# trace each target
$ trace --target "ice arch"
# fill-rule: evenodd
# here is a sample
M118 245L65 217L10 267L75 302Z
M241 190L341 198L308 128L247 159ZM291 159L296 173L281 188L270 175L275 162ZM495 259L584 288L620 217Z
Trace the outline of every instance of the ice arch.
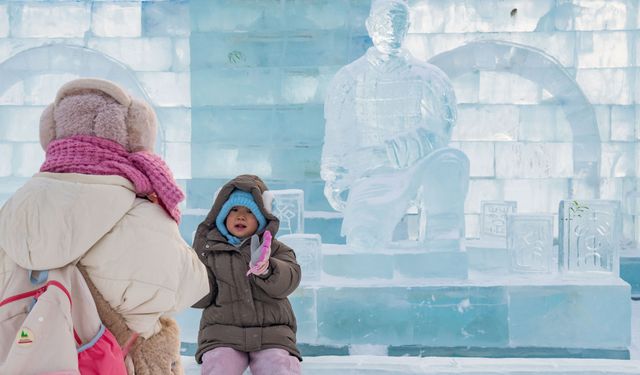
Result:
M98 51L79 46L60 44L53 44L33 48L20 52L0 63L0 97L17 83L35 76L65 74L77 76L102 78L116 82L130 92L132 96L144 99L153 106L152 102L146 92L141 86L132 71L120 62ZM159 154L164 155L164 133L163 128L159 122L156 150Z
M538 49L510 42L486 40L473 42L435 56L428 61L439 67L453 80L457 77L469 72L481 70L490 71L501 71L515 74L536 83L554 97L555 101L561 106L571 127L573 143L573 178L584 179L590 187L595 198L599 197L599 181L601 153L600 138L594 109L573 77L553 57Z

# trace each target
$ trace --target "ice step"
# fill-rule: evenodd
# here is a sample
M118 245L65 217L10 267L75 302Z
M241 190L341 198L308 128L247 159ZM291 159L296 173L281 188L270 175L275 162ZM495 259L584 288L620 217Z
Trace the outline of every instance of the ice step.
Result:
M353 249L344 245L322 244L322 269L328 275L340 277L361 279L366 278L392 279L396 277L417 278L433 278L466 279L468 267L467 253L463 251L440 251L433 249L428 251L420 249L386 249L382 250L362 249Z
M631 309L630 286L619 278L610 276L605 278L559 275L545 279L537 277L493 277L482 280L385 279L355 279L337 278L324 274L320 281L307 283L301 286L289 297L297 318L298 328L298 340L305 355L348 354L351 347L364 345L387 346L388 355L508 357L565 357L629 359ZM191 316L178 316L181 327L193 323L192 329L182 329L182 342L195 343L198 313L194 312Z
M303 285L290 298L299 322L299 341L313 345L345 346L363 344L398 346L441 347L516 348L572 348L577 350L604 350L599 356L619 358L620 353L627 352L630 341L631 302L629 285L618 277L557 276L546 279L534 277L494 277L483 280L469 280L397 279L393 280L336 278L324 275L322 281Z

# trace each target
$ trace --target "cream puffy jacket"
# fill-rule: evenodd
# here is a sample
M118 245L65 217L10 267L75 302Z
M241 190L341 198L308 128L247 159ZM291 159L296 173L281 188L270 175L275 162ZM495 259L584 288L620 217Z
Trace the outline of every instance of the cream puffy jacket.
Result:
M75 174L38 173L13 195L0 210L0 298L11 273L19 266L25 269L38 270L52 269L78 261L86 267L91 279L110 305L123 316L129 328L147 338L160 330L159 316L176 312L190 306L209 293L209 285L206 270L193 251L181 238L176 224L159 205L137 197L130 182L120 176L102 176Z

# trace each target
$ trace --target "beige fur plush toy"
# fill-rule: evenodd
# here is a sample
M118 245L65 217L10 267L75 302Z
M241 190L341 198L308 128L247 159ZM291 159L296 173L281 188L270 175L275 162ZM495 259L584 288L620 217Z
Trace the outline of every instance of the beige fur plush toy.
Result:
M160 332L147 339L139 337L133 341L125 363L129 374L142 375L169 374L178 375L184 374L180 359L180 350L179 327L173 318L160 318L162 328ZM92 282L84 267L78 266L86 280L95 302L102 322L113 334L120 345L124 347L133 337L134 332L128 328L122 316L115 311L105 300Z

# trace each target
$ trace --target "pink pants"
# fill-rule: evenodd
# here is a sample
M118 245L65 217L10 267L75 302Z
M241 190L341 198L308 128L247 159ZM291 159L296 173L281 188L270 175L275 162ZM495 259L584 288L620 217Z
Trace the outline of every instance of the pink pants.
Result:
M297 375L301 374L301 368L300 361L285 350L276 348L266 349L254 352L246 353L227 347L219 347L204 353L202 359L201 375L241 375L247 367L250 367L252 375L270 375L274 374L283 375Z

